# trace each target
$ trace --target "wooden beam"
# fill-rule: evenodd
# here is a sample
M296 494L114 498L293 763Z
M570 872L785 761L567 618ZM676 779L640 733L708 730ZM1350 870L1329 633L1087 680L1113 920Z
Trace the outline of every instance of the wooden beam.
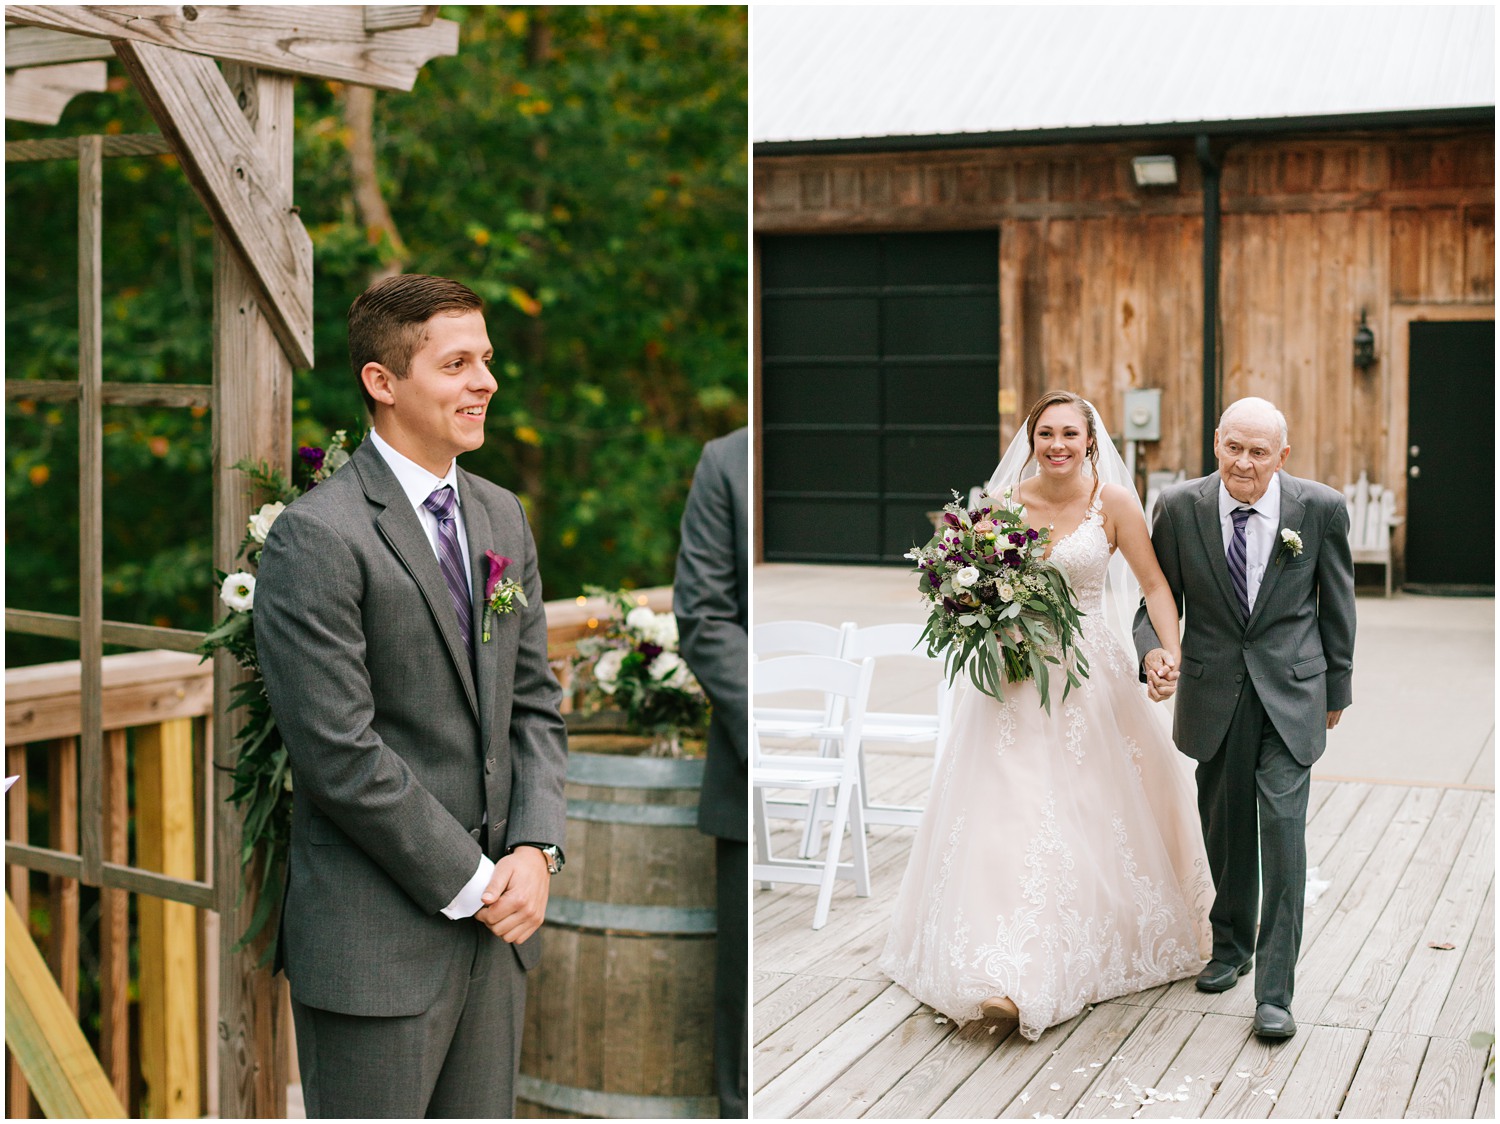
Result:
M78 1012L79 933L79 883L75 878L53 875L48 877L51 926L48 942L48 962L66 1002L76 1019ZM48 827L50 848L66 852L76 852L78 847L78 738L62 737L52 742L48 749Z
M438 12L438 6L366 5L363 9L365 30L371 33L409 28L431 26Z
M102 406L98 398L102 380L102 137L88 137L79 141L78 180L78 366L80 393L78 409L79 441L79 563L80 745L79 840L83 879L98 886L102 870L102 660L103 578L102 514L103 467Z
M219 892L219 959L218 1112L221 1118L286 1116L288 1026L285 1020L284 981L258 965L265 937L248 950L236 947L258 903L255 891L239 894L245 877L239 866L243 823L241 811L228 803L236 754L233 735L241 722L228 710L230 689L247 677L222 651L216 657L213 759L215 796L213 881ZM214 561L221 568L233 570L252 506L242 475L230 466L244 458L291 470L292 367L272 333L273 325L255 301L251 275L221 235L215 238L214 307ZM226 63L223 76L272 170L270 181L281 186L289 205L293 154L293 91L291 79Z
M101 404L136 407L209 408L212 404L213 391L211 385L189 384L102 382L99 392ZM6 380L4 394L7 401L25 399L36 401L72 401L79 397L79 384L68 380Z
M200 717L212 711L212 665L189 653L158 651L106 656L102 661L103 729L111 731L152 724L167 719ZM8 746L80 734L79 661L61 662L11 670L5 677L5 741Z
M34 161L77 158L80 144L84 137L65 137L5 142L5 158L7 162ZM102 154L105 158L170 154L173 149L163 136L154 134L139 134L105 135L102 139Z
M428 25L367 32L366 13L362 6L155 6L137 7L10 5L4 11L9 22L100 39L146 44L252 66L261 70L328 79L398 91L410 91L421 68L433 58L457 54L459 25L449 20L432 20Z
M22 1069L44 1113L51 1118L126 1118L126 1113L56 985L13 902L6 897L5 950L6 972L5 1004L6 1042Z
M19 777L4 796L5 818L5 834L7 841L25 845L28 840L28 778L26 745L7 745L5 751L5 775ZM6 1062L5 1116L9 1119L22 1119L31 1116L31 1094L18 1060L7 1049ZM14 902L21 918L28 917L30 910L30 872L26 867L12 864L7 867L6 886L10 901Z
M7 72L5 82L5 119L45 125L56 124L69 103L79 94L106 90L106 63L85 61Z
M103 643L144 649L155 648L186 652L195 652L206 634L193 631L132 624L124 622L103 621L100 637ZM6 609L4 630L63 639L80 639L80 618L44 612Z
M33 27L7 26L5 30L5 67L7 71L19 68L32 68L88 60L114 58L113 48L105 41L62 32Z
M267 147L253 133L213 60L145 43L120 41L116 49L165 136L170 140L191 183L211 213L217 230L233 245L245 267L248 280L273 331L294 364L312 367L312 244L290 201L290 168L283 173L267 155Z
M137 902L139 950L140 1057L147 1092L143 1112L153 1117L188 1118L200 1116L199 1071L197 921L191 906L142 895ZM196 863L196 819L193 795L193 740L191 719L178 719L142 728L136 736L136 835L139 864L175 878L194 878Z
M99 1057L121 1104L128 1104L132 1069L129 1042L130 931L128 917L128 894L125 890L101 888L98 934L100 997ZM104 736L104 856L106 861L122 865L128 861L127 825L129 816L126 730L108 730Z

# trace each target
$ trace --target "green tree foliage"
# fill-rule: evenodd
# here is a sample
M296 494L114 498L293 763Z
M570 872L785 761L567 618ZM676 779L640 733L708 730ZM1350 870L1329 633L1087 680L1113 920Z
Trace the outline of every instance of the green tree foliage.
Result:
M376 95L373 132L378 183L396 230L366 224L351 182L349 92L337 84L298 79L295 199L315 246L315 369L295 372L295 443L317 443L335 428L363 429L363 409L345 349L344 315L352 298L385 269L443 274L466 282L485 298L498 382L483 450L464 456L464 466L520 492L537 530L548 597L572 596L586 584L641 586L669 582L686 488L702 442L745 422L747 153L745 9L732 7L450 8L442 14L461 23L459 54L428 64L410 93ZM109 408L105 418L105 614L111 618L205 629L213 616L209 417L200 412ZM213 230L172 156L105 161L105 378L131 381L210 382ZM72 378L76 369L76 164L62 160L7 168L7 378ZM77 415L74 406L24 399L7 405L8 601L13 607L77 611ZM108 93L78 97L55 129L7 124L7 138L157 130L140 98L113 69ZM8 663L60 657L46 642L10 636Z

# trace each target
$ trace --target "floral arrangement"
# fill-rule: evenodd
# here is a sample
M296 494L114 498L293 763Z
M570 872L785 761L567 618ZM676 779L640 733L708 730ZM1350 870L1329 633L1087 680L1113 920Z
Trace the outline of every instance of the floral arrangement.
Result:
M678 634L675 616L636 604L630 592L587 587L586 593L607 600L617 615L602 621L599 634L580 639L573 667L587 671L592 684L588 695L596 710L609 703L624 711L631 726L654 736L653 754L680 756L682 735L706 733L709 705L703 690L678 653Z
M926 546L912 549L905 556L916 563L920 592L930 604L930 615L922 635L932 656L943 655L950 682L964 669L977 689L999 699L1003 684L1035 679L1042 703L1050 715L1049 664L1062 666L1067 676L1062 699L1088 675L1088 661L1076 644L1080 615L1066 573L1044 558L1049 532L1028 527L1024 506L1012 502L1009 489L1002 498L982 497L974 510L965 510L956 491L954 501L945 506L940 528Z
M305 488L290 482L283 473L263 463L240 462L232 467L246 474L256 491L273 496L251 516L239 552L250 568L219 576L220 599L230 612L205 638L198 650L206 658L223 649L252 677L232 688L230 710L244 708L246 721L235 736L237 750L230 802L244 809L240 862L248 880L257 855L261 857L260 894L255 911L237 947L249 945L267 926L282 901L291 822L292 780L287 752L275 724L258 665L253 626L254 572L273 522L292 500L331 475L349 459L350 440L343 429L331 436L327 448L301 446L295 462L297 474L305 480ZM271 927L271 938L259 962L263 965L273 962L278 931Z
M508 614L514 610L517 604L523 607L530 607L521 582L515 579L506 579L503 574L512 560L487 549L485 553L489 568L486 580L484 610L482 621L482 643L488 643L490 639L490 622L492 616Z

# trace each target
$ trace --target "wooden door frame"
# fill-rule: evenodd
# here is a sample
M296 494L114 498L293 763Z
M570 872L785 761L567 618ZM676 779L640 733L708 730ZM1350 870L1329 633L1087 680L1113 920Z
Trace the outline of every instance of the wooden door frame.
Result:
M1410 325L1416 322L1455 322L1495 320L1495 304L1491 303L1430 303L1392 304L1389 310L1390 340L1384 349L1384 357L1389 373L1386 412L1390 428L1386 449L1386 461L1382 483L1395 490L1397 514L1403 517L1403 522L1392 531L1393 553L1399 564L1397 582L1405 580L1405 517L1407 513L1407 452L1409 440Z

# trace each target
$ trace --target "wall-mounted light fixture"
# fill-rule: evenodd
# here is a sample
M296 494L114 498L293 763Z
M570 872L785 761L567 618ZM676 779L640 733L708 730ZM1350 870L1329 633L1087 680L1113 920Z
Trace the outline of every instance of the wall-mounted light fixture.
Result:
M1367 370L1377 362L1374 334L1367 324L1366 311L1362 308L1360 324L1355 332L1353 342L1353 365L1361 371Z
M1131 162L1136 185L1144 187L1153 186L1169 186L1177 184L1177 176L1175 158L1170 155L1135 156Z

